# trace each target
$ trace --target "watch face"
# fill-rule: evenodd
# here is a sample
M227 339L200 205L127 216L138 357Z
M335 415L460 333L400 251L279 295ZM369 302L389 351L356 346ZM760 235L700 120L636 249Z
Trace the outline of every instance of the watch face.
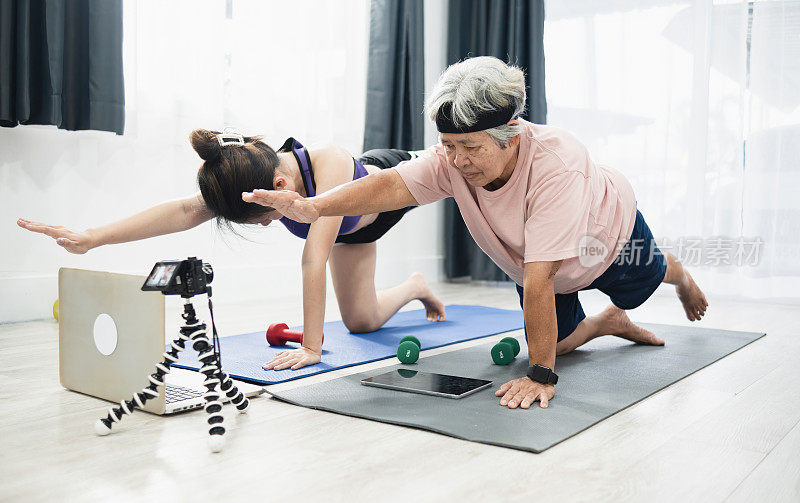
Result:
M545 384L548 384L550 380L551 370L548 368L540 365L536 365L529 368L528 375L532 380Z

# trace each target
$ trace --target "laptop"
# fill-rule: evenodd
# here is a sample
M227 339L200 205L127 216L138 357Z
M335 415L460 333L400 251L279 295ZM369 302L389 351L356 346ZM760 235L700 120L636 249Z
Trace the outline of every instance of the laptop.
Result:
M155 364L162 362L165 349L165 299L161 293L140 291L146 276L66 268L60 268L59 273L59 372L61 385L70 390L118 403L122 400L130 400L133 395L149 384L148 376L155 372ZM165 377L165 385L158 388L159 396L147 401L143 410L156 414L164 415L203 407L204 376L198 372L173 367ZM264 388L233 380L239 390L249 397L261 394ZM201 320L206 323L210 334L210 320ZM186 351L195 352L188 344Z

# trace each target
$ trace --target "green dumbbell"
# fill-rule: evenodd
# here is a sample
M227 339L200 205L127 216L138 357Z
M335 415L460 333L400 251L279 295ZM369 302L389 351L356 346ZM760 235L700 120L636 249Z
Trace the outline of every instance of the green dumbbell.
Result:
M519 342L516 338L512 337L506 337L500 340L500 342L505 342L511 345L512 346L514 358L515 357L520 353L520 346Z
M491 355L495 364L502 365L507 365L520 353L520 345L516 338L510 337L506 337L493 346L491 350Z
M421 346L420 340L413 336L406 336L401 339L397 352L397 357L402 363L407 364L415 363L418 359Z
M414 343L419 347L421 348L421 343L419 339L414 336L410 335L406 336L404 336L400 341L400 343L407 342L405 341L410 341Z

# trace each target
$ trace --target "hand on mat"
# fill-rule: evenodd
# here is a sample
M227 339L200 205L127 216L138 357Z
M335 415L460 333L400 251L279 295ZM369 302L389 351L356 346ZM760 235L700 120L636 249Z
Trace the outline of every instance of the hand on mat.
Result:
M256 189L251 193L246 192L242 193L242 199L247 202L255 203L266 207L273 208L283 215L292 220L305 223L311 223L317 220L320 216L318 211L313 202L313 198L305 198L301 196L296 192L287 190L275 191L260 189Z
M306 366L315 364L321 362L321 354L303 347L296 349L283 351L279 353L271 360L263 365L264 370L282 370L288 368L292 370L296 370Z
M72 231L62 226L54 226L30 221L20 218L16 223L21 227L30 231L47 235L55 239L57 244L61 246L71 253L78 254L83 254L95 247L93 240L89 233L85 231L81 232Z
M555 394L555 389L553 385L547 385L535 382L527 377L523 377L504 383L495 393L496 396L503 396L499 404L513 409L519 406L525 409L529 408L535 401L539 400L541 408L547 408L549 400L553 398Z

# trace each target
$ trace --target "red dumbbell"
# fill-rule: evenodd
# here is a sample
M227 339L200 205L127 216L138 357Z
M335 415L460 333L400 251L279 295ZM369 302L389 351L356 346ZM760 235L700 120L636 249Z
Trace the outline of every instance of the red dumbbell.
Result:
M283 346L287 342L291 342L302 343L303 339L303 331L289 330L288 326L284 323L276 323L271 325L270 325L266 333L266 340L270 346ZM323 335L323 343L324 341L324 333Z

